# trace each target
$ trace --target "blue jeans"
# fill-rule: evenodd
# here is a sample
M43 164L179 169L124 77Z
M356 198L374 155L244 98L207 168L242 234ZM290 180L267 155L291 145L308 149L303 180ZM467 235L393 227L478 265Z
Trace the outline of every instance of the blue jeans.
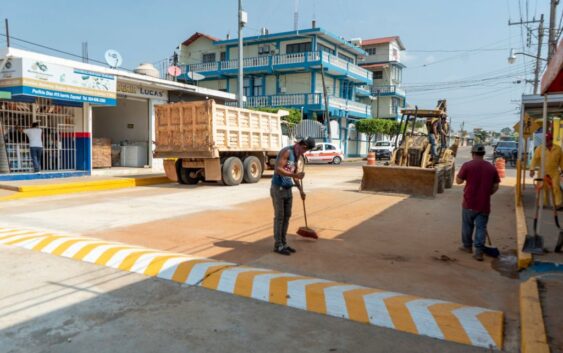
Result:
M478 212L468 209L462 208L462 241L465 248L470 248L474 245L476 252L482 252L482 250L485 245L486 236L488 219L490 214ZM475 241L473 245L473 233L475 229Z
M34 172L39 172L41 169L41 161L43 148L39 147L30 147L30 151L34 170Z

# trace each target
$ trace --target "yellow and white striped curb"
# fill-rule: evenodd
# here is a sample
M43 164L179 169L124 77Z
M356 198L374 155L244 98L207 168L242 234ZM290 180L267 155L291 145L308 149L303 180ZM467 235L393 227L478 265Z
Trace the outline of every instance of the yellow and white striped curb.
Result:
M241 266L233 263L150 249L125 244L78 236L57 234L35 230L8 227L0 229L0 244L33 250L118 269L202 287L277 304L411 333L481 347L501 349L503 341L503 312L468 306L439 300L425 299L403 294L264 269Z

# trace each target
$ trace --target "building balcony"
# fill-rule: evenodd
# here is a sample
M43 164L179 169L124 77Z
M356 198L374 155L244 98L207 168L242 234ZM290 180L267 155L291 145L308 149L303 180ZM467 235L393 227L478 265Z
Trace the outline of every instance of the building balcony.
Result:
M243 66L245 73L264 74L270 74L280 72L303 71L308 71L315 69L325 68L329 74L342 77L361 84L372 84L372 72L364 69L359 66L342 59L336 56L323 52L307 52L303 53L249 57L243 59ZM232 77L238 75L239 59L205 63L190 64L185 66L185 72L196 72L203 75L207 78ZM185 79L185 73L179 77Z
M395 96L406 97L406 93L405 90L396 85L374 85L372 86L371 87L371 95L374 96Z
M324 95L320 93L309 93L307 94L292 94L274 95L246 97L245 107L284 107L298 109L302 108L306 111L314 111L323 112L325 109L325 104ZM371 106L357 102L328 95L328 104L330 113L339 116L350 116L360 118L366 118L371 117ZM227 102L226 105L232 106L236 106L238 102Z
M367 97L371 96L371 91L370 86L366 85L361 85L363 86L356 86L355 89L355 95L359 97Z

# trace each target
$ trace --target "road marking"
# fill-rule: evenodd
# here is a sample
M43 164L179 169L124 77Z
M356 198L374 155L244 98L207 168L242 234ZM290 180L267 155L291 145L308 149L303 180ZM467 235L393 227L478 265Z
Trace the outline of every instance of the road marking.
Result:
M502 349L503 335L503 312L468 306L437 300L420 298L398 293L264 269L241 266L233 263L150 249L119 243L41 230L0 227L0 244L24 248L82 261L186 284L200 286L210 289L267 302L387 328L480 347Z

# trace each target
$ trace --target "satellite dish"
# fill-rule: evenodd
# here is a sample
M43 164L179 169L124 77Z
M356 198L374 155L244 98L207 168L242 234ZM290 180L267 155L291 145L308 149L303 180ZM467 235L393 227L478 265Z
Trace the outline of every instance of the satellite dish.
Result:
M171 66L169 67L168 67L167 71L171 76L176 77L180 75L181 73L181 68L177 66Z
M121 54L115 50L111 49L110 49L105 52L105 60L108 65L112 68L115 68L120 67L123 61Z
M197 81L202 80L206 77L203 75L195 72L191 72L191 71L187 73L188 78L194 81Z

